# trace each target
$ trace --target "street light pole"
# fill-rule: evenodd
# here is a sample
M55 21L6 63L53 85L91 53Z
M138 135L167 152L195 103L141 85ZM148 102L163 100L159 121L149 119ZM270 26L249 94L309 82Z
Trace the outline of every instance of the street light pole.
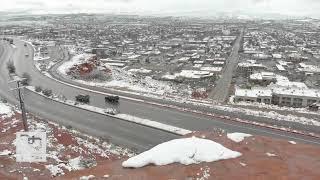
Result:
M25 107L24 102L22 98L20 84L21 81L17 81L17 87L18 85L17 91L18 89L18 95L20 103L20 107L22 114L22 118L24 130L26 133L28 130L27 120Z
M22 94L21 89L25 88L23 87L25 86L21 86L21 81L22 81L26 78L20 78L16 76L14 79L16 80L14 80L9 82L9 83L16 82L17 84L17 88L13 89L10 89L10 91L14 91L17 90L18 94L18 98L20 103L20 107L22 115L22 118L24 130L26 133L28 130L27 119L25 106L24 101L22 97Z

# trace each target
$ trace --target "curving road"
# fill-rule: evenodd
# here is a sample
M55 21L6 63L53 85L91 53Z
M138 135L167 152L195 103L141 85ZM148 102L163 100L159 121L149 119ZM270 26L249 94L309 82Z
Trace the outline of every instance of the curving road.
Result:
M26 91L25 96L28 111L59 123L66 125L70 125L82 131L91 135L110 138L112 142L130 147L134 147L140 151L147 149L162 142L172 139L177 138L178 136L158 130L122 121L112 118L100 115L57 103L38 96L32 93ZM178 111L178 110L154 106L140 102L121 99L120 106L121 112L179 127L192 130L209 130L215 128L219 128L224 129L230 132L242 132L259 135L269 136L283 139L315 144L320 144L320 140L315 138L288 133L280 131L233 122L212 118L191 113ZM41 74L33 65L32 46L24 47L22 41L14 41L17 47L15 51L9 44L2 42L0 46L0 74L0 95L5 97L11 102L16 103L15 97L8 91L8 76L5 64L10 58L11 54L16 51L12 57L16 66L18 74L22 74L24 72L28 72L32 77L32 85L39 85L51 89L56 93L63 94L68 98L73 99L76 94L89 94L91 97L92 105L100 107L106 107L103 95L82 90L61 84ZM23 56L28 53L29 57Z

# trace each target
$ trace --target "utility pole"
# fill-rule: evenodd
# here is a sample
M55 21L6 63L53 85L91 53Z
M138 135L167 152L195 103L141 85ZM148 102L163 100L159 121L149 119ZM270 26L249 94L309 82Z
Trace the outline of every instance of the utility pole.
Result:
M17 84L17 88L13 89L10 89L10 91L12 91L17 90L18 92L18 98L20 103L20 107L22 115L22 118L24 130L26 133L28 130L27 119L25 107L24 101L22 97L21 89L25 88L23 87L25 86L21 86L21 81L25 80L22 78L15 78L17 79L9 82L10 83L16 82Z

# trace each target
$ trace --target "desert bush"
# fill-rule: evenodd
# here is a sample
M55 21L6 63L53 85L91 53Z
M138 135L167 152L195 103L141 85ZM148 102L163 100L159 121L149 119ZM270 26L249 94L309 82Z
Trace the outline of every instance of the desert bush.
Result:
M52 94L52 90L48 89L46 89L42 91L43 94L48 97L52 96L53 92Z
M42 92L42 87L40 86L36 86L35 89L36 92Z

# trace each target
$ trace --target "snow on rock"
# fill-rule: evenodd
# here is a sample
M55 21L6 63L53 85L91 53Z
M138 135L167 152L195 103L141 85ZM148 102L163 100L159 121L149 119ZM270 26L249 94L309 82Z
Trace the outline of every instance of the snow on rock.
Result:
M226 159L241 157L241 153L233 151L215 142L210 140L193 137L191 138L177 139L157 145L157 146L149 150L131 158L123 162L121 166L126 167L137 168L145 166L149 164L161 165L165 165L177 162L185 165L201 163L202 162L211 162Z
M81 163L82 157L78 157L70 160L69 161L68 165L70 166L72 170L80 170L85 168L81 165Z
M75 56L69 61L64 63L58 68L58 72L63 73L61 74L67 75L67 73L71 67L72 68L75 64L76 65L86 62L86 60L93 56L93 54L80 54Z
M6 118L10 117L14 115L14 112L12 107L5 103L0 102L0 117L2 117Z
M231 140L238 143L242 141L247 137L251 137L253 135L242 133L231 133L227 134L227 137Z

